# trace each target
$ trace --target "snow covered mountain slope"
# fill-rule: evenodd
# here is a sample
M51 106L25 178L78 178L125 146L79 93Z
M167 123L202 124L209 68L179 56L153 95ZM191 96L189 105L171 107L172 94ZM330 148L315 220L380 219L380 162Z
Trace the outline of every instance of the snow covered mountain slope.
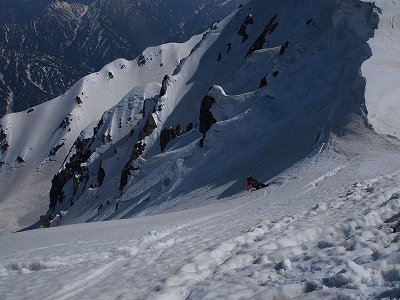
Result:
M400 3L399 1L386 1L382 0L376 2L379 7L380 22L373 38L369 42L374 55L364 63L362 67L362 72L367 81L366 92L366 105L369 113L368 116L369 121L378 133L387 134L400 138L400 121L398 114L400 107L400 88L398 84L400 77L400 16L398 7Z
M367 41L373 34L379 20L372 4L355 1L335 1L313 2L308 5L296 1L278 2L253 1L233 15L213 27L186 59L182 61L174 73L164 77L159 97L156 103L145 101L142 119L134 124L125 121L126 117L117 115L118 109L113 108L108 119L103 119L95 130L89 128L77 141L64 167L52 180L49 215L66 214L62 219L56 218L53 225L114 219L162 212L207 204L235 195L243 190L245 178L250 174L266 181L320 148L334 134L340 133L344 125L355 118L363 118L365 113L364 96L365 83L359 71L361 65L371 54ZM120 133L114 141L109 119L119 119L121 130L130 133L123 138ZM139 118L140 112L130 111L128 115L135 120ZM127 98L118 105L124 106Z
M183 44L168 44L161 46L147 49L139 59L134 61L127 61L121 58L106 66L100 71L87 76L78 82L65 94L49 102L23 112L6 115L0 122L0 136L1 142L0 159L1 163L0 188L1 199L0 208L2 219L2 231L16 230L29 225L37 221L38 215L45 210L48 205L48 194L51 178L57 172L77 137L83 129L92 124L92 129L105 111L117 104L126 94L133 95L141 99L151 98L158 94L164 74L173 72L180 60L189 55L190 51L199 41L201 37L195 37Z
M103 298L133 299L397 299L400 291L399 236L400 228L399 213L400 141L396 138L377 134L368 121L373 119L373 106L379 97L366 102L365 92L373 86L380 87L368 73L369 62L382 58L383 50L374 53L374 44L388 14L400 16L400 6L385 6L388 2L378 2L379 8L369 2L353 0L304 1L252 0L237 13L217 24L183 51L187 55L168 72L155 75L149 69L150 82L140 82L114 97L100 121L89 124L81 133L72 128L78 137L74 142L68 137L70 150L61 148L53 166L63 165L52 180L48 216L54 217L50 227L63 226L0 236L0 298L91 299ZM0 129L0 144L11 164L20 150L20 145L7 146L11 137ZM245 179L248 174L271 183L268 188L251 192L245 191ZM110 86L123 78L117 66L111 77L106 68L102 73ZM137 59L140 65L162 64L153 57L146 55ZM27 180L25 191L34 191L33 184ZM83 106L88 99L70 97ZM7 185L15 191L20 187L10 180ZM101 98L105 88L95 94ZM382 63L378 63L379 71L384 72Z
M193 209L152 216L122 220L65 226L0 236L0 299L40 298L45 299L202 299L336 299L357 299L396 298L399 294L399 233L392 230L398 226L400 188L398 184L400 173L399 145L353 124L353 129L339 139L335 137L317 156L311 156L281 174L270 188L249 193L245 191L226 201ZM189 194L185 201L192 201Z
M48 219L58 215L53 225L126 218L142 214L151 214L207 204L235 195L242 191L246 176L250 174L266 181L320 148L334 134L340 133L344 125L355 118L361 118L365 115L364 92L365 83L359 71L362 64L372 54L367 42L372 36L379 20L373 4L356 1L325 1L306 5L293 1L287 3L252 1L236 13L216 24L200 38L194 38L173 58L168 55L163 59L157 56L163 53L155 48L137 58L136 62L127 65L120 61L111 64L100 73L85 78L68 93L68 109L58 105L62 98L31 112L7 116L2 120L4 152L4 162L1 173L4 216L11 211L18 216L4 218L13 225L4 228L18 228L13 220L18 220L22 226L37 219L49 203ZM50 127L42 122L45 113L59 111ZM142 63L149 74L129 73L132 65L140 72ZM36 128L42 128L39 137L28 133L27 128ZM211 196L204 199L205 191L219 191ZM51 180L50 201L45 202ZM105 86L99 89L98 75ZM48 163L55 152L57 161ZM98 122L102 112L111 107ZM148 81L157 83L144 86ZM62 168L55 174L62 161ZM157 84L163 86L157 91ZM85 90L88 83L90 91Z

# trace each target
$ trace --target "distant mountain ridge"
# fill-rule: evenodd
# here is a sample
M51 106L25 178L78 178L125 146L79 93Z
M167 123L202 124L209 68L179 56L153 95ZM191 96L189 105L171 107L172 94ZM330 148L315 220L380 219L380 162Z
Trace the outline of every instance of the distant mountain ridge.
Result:
M23 23L28 22L40 15L43 10L54 0L0 0L0 22L9 23ZM74 2L83 4L88 5L95 0L68 0L68 2Z
M27 3L0 0L0 8L8 6L16 7L23 6L32 13L25 16L22 9L21 16L8 20L0 24L0 116L12 112L20 111L49 100L61 94L81 77L100 68L114 59L121 57L132 59L149 46L176 41L184 41L194 34L203 31L216 20L234 11L242 1L236 0L205 0L195 1L173 0L142 1L120 0L72 1L45 1L33 2L31 7ZM17 22L26 19L25 23ZM39 13L44 6L43 12Z

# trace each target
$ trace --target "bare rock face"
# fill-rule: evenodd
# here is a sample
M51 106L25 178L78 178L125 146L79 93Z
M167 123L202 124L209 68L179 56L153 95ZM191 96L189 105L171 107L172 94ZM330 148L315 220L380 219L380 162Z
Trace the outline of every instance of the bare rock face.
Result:
M75 194L81 182L87 178L87 168L82 164L91 156L91 151L88 149L90 145L91 139L84 139L82 140L78 138L74 145L76 152L74 155L72 155L65 167L54 176L52 180L52 185L50 191L50 202L49 209L55 209L57 203L62 203L64 200L64 193L63 189L65 185L69 180L73 179L73 190Z
M246 53L246 58L248 57L256 51L261 49L263 48L266 41L266 38L267 34L272 34L275 30L279 24L277 20L278 15L276 14L275 14L268 23L261 34L250 48L247 54Z
M171 127L172 128L165 128L161 131L160 138L160 144L161 152L163 152L169 143L177 137L182 135L185 134L185 131L181 129L181 127L179 123L178 123L175 128ZM193 128L188 125L187 129L190 129L186 131L189 131Z
M210 110L212 106L215 102L215 98L207 95L203 99L201 104L199 122L199 130L203 135L203 137L200 142L200 147L203 147L206 134L211 127L211 126L217 122L212 113Z
M248 15L244 21L241 25L238 31L238 33L241 37L242 35L242 43L244 43L249 37L248 33L247 32L247 26L250 24L254 24L254 17L253 19L252 15ZM230 48L228 45L228 54L229 52Z
M170 76L169 75L165 75L162 82L162 85L159 96L160 98L166 95L168 82L170 78Z
M289 41L286 41L285 43L281 45L280 50L280 55L283 55L286 51L289 45Z
M146 144L143 140L152 133L157 127L157 125L154 119L153 114L150 114L148 118L144 127L139 134L138 140L135 145L129 160L125 165L122 171L120 179L120 185L119 190L122 192L128 181L129 176L131 175L131 171L137 169L133 166L133 162L139 158L141 154L142 155L146 148Z
M6 139L6 135L1 125L0 126L0 149L1 153L3 153L4 154L7 150L9 146L9 145Z
M102 162L101 160L99 167L98 173L97 180L99 187L102 186L102 185L104 181L105 175L106 175L105 172L104 168L102 166Z

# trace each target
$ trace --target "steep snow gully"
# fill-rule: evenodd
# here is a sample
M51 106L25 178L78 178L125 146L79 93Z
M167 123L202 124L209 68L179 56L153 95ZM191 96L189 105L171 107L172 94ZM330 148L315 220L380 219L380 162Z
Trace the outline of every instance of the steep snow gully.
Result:
M400 1L318 0L303 1L253 0L225 19L214 24L208 31L184 44L170 44L148 49L133 62L119 60L83 80L92 88L73 90L60 98L35 108L33 112L9 115L2 119L0 131L1 182L7 182L7 192L0 205L4 231L13 230L44 213L51 197L46 217L53 216L49 228L0 236L0 298L95 299L321 299L349 299L398 298L400 294L399 234L400 228L400 143L398 139L397 79ZM245 192L245 179L249 174L272 183L267 189ZM35 117L54 113L50 128L34 134L31 124L43 124ZM32 172L45 161L37 173L44 188L35 188ZM38 203L39 208L32 208L32 200ZM94 85L100 76L103 85ZM11 205L13 217L6 215ZM15 193L23 183L22 191Z

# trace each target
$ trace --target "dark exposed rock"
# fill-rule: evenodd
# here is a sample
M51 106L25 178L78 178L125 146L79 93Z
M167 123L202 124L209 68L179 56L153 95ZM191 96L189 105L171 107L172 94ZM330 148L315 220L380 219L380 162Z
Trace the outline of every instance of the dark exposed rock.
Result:
M308 19L306 22L306 26L309 28L312 26L316 25L316 23L314 19L312 18Z
M244 43L249 37L248 33L247 32L247 25L243 24L241 24L240 29L239 27L238 33L241 37L242 35L242 43Z
M33 112L34 110L34 108L30 108L27 110L27 114Z
M75 101L75 102L79 105L83 103L80 97L81 96L76 96Z
M204 134L205 134L216 121L212 114L210 110L212 106L215 102L215 98L212 97L207 95L203 99L201 104L199 122L200 123L199 127L199 131Z
M200 147L204 146L204 141L206 134L211 127L212 125L216 123L216 120L210 110L212 106L215 102L215 98L212 97L207 95L203 99L201 104L199 120L199 130L203 135L202 139L200 141Z
M271 19L266 26L263 31L251 47L246 55L246 59L248 57L256 51L262 49L264 46L266 39L266 35L268 34L272 34L277 27L279 23L276 21L277 17L277 13Z
M231 43L227 43L227 54L229 54L231 50L232 46L232 44Z
M93 131L93 135L96 136L99 131L101 127L104 123L104 113L102 117L103 118L101 118L96 127L94 127Z
M109 80L113 79L114 77L113 73L109 71L107 76Z
M171 129L173 133L175 131L171 128L165 128L161 131L160 136L160 144L161 152L163 152L168 144L172 139Z
M9 146L9 145L6 139L6 135L3 129L2 128L1 124L0 127L0 149L3 154L6 152Z
M137 62L138 66L144 66L146 63L146 59L144 55L142 54L137 58Z
M146 145L143 141L145 137L149 136L157 127L156 123L152 114L150 114L148 118L144 127L139 134L138 139L135 145L129 160L125 165L122 171L120 179L120 185L119 189L122 193L123 188L126 186L127 182L132 170L139 170L132 165L135 160L137 160L144 151L146 147Z
M60 122L59 128L65 129L66 130L70 124L71 120L70 115L69 115L65 117L61 123Z
M254 19L252 15L251 14L247 16L244 22L245 25L254 24Z
M161 152L163 152L168 144L170 142L176 138L178 136L185 134L185 131L182 130L180 125L179 122L175 128L171 127L172 128L165 128L161 131L160 138L160 144Z
M154 119L153 114L150 114L148 118L144 127L139 134L139 140L143 140L143 139L151 134L157 127L156 123Z
M146 144L141 141L140 141L135 144L133 151L129 160L124 167L121 174L119 190L122 192L123 188L126 186L127 182L132 170L138 170L140 169L134 167L132 164L135 160L139 158L142 153L144 152L146 145Z
M41 215L40 218L40 222L43 227L46 228L50 227L51 223L51 218L49 216L45 215Z
M63 142L59 144L52 148L49 153L49 156L55 156L60 148L63 146L64 146L65 143Z
M193 123L190 122L190 124L189 122L186 128L186 132L188 132L192 130L194 128Z
M64 193L63 189L65 184L74 176L73 183L74 193L76 192L77 188L82 181L88 177L86 177L87 171L87 167L82 165L91 155L91 151L89 150L91 139L82 139L78 138L73 147L76 149L76 153L72 155L65 167L54 176L52 180L52 185L50 191L50 203L49 207L54 210L57 204L58 203L62 203L64 199Z
M20 156L19 155L16 159L16 162L19 163L23 163L26 161Z
M102 143L105 144L112 142L112 136L109 134L102 134L101 139L102 137Z
M289 45L289 41L286 41L285 43L281 45L280 51L280 55L282 55L286 52L286 48L287 49Z
M243 23L241 25L238 32L239 35L242 36L242 43L244 43L249 37L248 33L247 32L247 26L251 24L254 24L254 17L253 19L252 15L248 15L245 19ZM230 47L228 48L228 52L229 54Z
M101 160L99 167L98 173L97 180L99 187L102 186L102 185L104 181L105 175L105 171L103 167L102 169L102 162Z
M175 132L176 136L180 136L184 134L185 134L185 132L181 127L179 123L178 123L175 128Z
M165 75L162 81L162 85L159 95L160 98L164 96L165 94L166 96L168 82L170 78L170 76L169 75Z
M268 82L267 83L267 78L265 77L263 77L260 82L259 88L261 88L265 86L267 86Z

